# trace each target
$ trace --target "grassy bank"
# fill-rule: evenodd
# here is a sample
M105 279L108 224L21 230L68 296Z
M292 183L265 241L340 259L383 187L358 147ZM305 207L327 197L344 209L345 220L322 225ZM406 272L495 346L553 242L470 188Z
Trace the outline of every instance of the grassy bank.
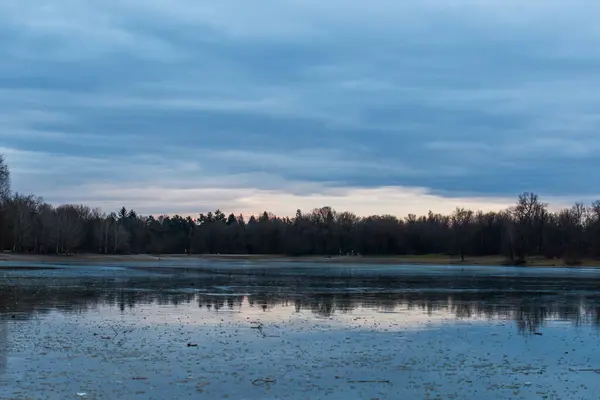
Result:
M0 261L42 263L63 262L106 263L123 262L153 262L186 259L230 261L234 260L247 261L261 261L265 262L274 261L299 262L332 263L375 264L441 265L510 265L510 261L506 257L500 256L466 257L464 263L460 258L446 255L418 255L396 256L338 256L330 258L323 256L289 257L278 255L195 255L112 255L84 254L65 256L52 256L0 253ZM566 266L563 259L548 259L540 257L529 257L525 266L532 267L555 267ZM600 266L600 260L592 259L583 259L580 266Z

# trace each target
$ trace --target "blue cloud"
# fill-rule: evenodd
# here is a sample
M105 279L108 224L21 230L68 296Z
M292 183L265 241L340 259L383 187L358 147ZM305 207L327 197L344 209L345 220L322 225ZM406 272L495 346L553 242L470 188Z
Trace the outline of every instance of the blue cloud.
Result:
M211 4L189 0L171 4L158 0L110 0L99 3L58 0L46 5L10 0L0 4L0 123L0 144L13 168L17 190L51 193L50 200L63 201L80 185L107 183L177 185L241 186L295 191L334 188L420 187L443 196L504 197L529 189L548 195L592 196L599 193L591 183L600 178L598 155L600 137L598 57L592 50L600 40L590 9L599 9L594 2L580 0L567 7L557 0L533 5L514 0L482 3L465 0L417 4L376 0L368 6L341 0L327 2L269 1L258 6L235 0Z

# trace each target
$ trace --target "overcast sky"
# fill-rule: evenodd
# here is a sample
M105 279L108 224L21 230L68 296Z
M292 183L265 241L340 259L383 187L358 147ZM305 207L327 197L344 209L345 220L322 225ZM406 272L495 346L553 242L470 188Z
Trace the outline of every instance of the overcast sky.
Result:
M14 190L39 194L51 203L86 203L109 210L125 205L141 212L195 214L213 209L249 213L265 210L292 216L296 210L328 205L362 214L446 212L458 205L484 209L497 208L513 202L518 192L533 191L554 204L600 197L600 52L599 2L582 0L423 0L419 1L371 0L367 2L344 0L231 0L209 1L187 0L1 0L0 7L0 149L12 169Z

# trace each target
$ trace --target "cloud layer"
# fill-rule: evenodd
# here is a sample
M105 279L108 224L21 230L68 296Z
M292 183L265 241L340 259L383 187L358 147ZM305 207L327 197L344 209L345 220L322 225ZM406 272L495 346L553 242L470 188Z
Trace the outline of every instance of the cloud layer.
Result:
M7 0L0 3L0 149L12 167L15 190L37 193L54 203L83 201L109 208L125 203L148 213L196 213L217 207L238 212L258 212L263 206L284 214L326 203L362 212L425 212L428 207L443 211L459 200L476 208L503 207L522 191L535 191L555 201L589 199L598 195L600 128L600 57L593 51L600 40L600 31L594 18L600 6L591 1L497 1L408 1L375 0L366 5L345 0L264 1L258 6L239 0L215 2L144 0L106 0L102 2Z

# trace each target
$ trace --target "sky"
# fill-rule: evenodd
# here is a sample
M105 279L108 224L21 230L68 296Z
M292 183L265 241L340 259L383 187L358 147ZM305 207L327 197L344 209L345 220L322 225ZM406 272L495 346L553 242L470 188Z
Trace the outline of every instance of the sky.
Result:
M373 0L366 2L343 0L223 0L216 2L189 0L2 0L0 8L0 150L11 168L14 191L37 194L53 204L84 203L111 211L124 206L145 214L196 214L213 210L249 214L266 210L284 216L326 205L363 215L450 212L457 206L488 210L513 205L518 193L532 191L554 206L599 198L600 164L600 26L596 23L600 4L591 0L452 0Z

